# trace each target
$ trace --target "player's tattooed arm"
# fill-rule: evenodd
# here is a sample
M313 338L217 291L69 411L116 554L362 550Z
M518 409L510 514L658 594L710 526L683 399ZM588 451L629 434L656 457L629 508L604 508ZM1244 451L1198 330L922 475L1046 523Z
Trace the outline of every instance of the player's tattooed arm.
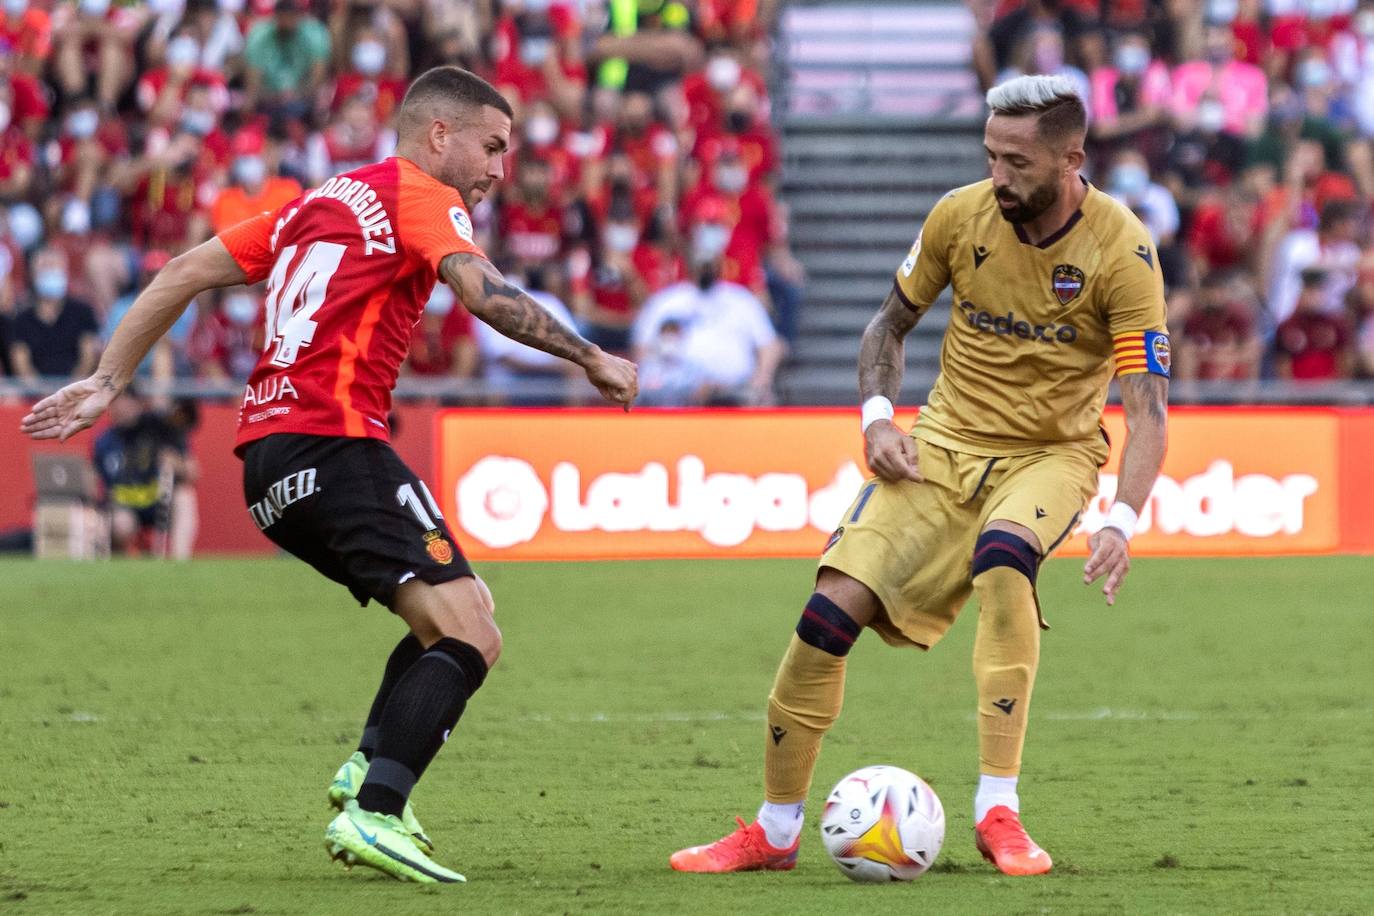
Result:
M904 339L920 319L922 312L914 310L900 297L894 286L865 330L862 338L859 362L859 384L863 400L880 395L894 402L899 398L904 366Z
M900 392L904 364L904 339L920 318L921 312L910 307L894 287L863 333L859 363L860 388L864 402L875 396L882 396L894 403ZM865 432L865 456L868 466L877 476L890 481L904 480L918 482L923 479L919 469L917 449L914 440L889 420L878 420L869 424Z
M1116 500L1128 504L1137 512L1141 511L1152 489L1161 467L1167 443L1168 378L1152 373L1137 373L1119 377L1128 437L1123 450Z
M508 282L497 268L481 256L464 252L451 254L442 259L439 268L440 277L450 285L470 312L509 338L581 365L585 364L597 348L563 325L521 289Z
M504 335L519 342L570 361L583 368L589 380L606 399L621 404L627 411L637 394L637 370L633 363L608 354L563 325L525 292L507 281L498 269L482 256L458 251L443 258L439 266L439 275L455 292L470 312Z

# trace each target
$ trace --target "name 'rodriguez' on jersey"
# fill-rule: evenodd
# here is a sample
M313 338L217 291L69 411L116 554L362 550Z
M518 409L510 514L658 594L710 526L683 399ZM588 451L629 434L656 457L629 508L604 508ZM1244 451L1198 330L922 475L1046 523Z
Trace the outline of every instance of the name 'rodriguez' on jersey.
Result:
M235 449L276 432L389 440L390 394L409 346L412 330L436 284L438 264L448 254L465 251L486 257L472 239L472 225L461 195L403 158L395 157L342 174L273 212L265 212L221 233L219 238L246 274L246 285L268 280L265 298L265 348L246 386Z

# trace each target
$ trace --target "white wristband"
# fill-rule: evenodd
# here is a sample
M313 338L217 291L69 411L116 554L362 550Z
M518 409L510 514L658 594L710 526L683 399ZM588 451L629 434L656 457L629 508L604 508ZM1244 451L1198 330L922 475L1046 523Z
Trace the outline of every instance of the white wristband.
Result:
M1117 530L1129 541L1134 535L1138 520L1138 514L1128 505L1121 502L1115 502L1110 509L1103 527L1111 527Z
M880 420L891 420L895 414L895 410L891 401L884 396L879 395L868 398L862 406L861 415L861 430L865 433L872 424Z

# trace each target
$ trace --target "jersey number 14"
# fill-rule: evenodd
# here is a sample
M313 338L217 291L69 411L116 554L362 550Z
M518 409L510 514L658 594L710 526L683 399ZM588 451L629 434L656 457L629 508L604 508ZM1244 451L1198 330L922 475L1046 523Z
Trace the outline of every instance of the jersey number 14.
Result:
M323 304L329 282L339 266L346 249L342 244L318 241L312 243L295 269L287 274L299 246L291 245L282 249L269 277L265 304L267 348L276 347L271 359L272 365L284 368L295 364L301 348L311 344L317 325L313 316Z

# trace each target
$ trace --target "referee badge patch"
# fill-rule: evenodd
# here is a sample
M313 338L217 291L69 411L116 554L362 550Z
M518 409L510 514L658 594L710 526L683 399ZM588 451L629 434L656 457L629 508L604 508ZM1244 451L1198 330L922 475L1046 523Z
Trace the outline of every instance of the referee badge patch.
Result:
M439 530L430 530L423 535L426 545L426 551L435 562L444 565L448 565L452 562L454 554L451 546Z
M1068 264L1062 264L1055 267L1052 274L1052 290L1061 305L1066 305L1081 293L1085 280L1083 272L1075 266Z

